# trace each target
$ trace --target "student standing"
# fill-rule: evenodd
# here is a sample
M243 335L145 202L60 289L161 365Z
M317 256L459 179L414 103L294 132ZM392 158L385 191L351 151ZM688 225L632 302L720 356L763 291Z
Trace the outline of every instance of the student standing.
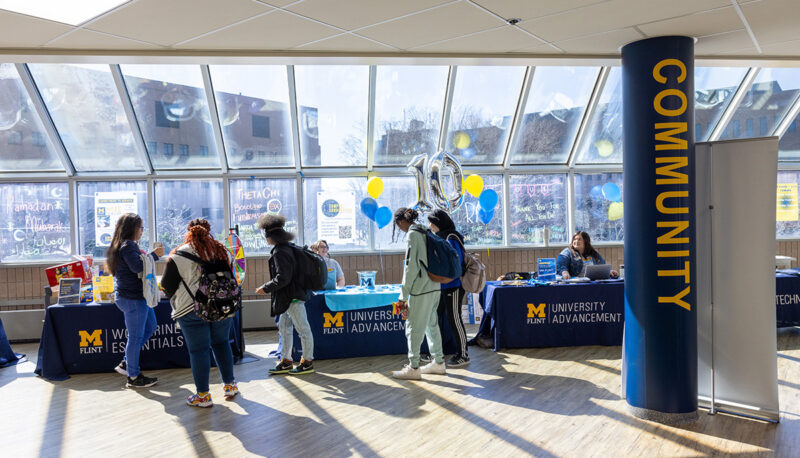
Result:
M229 343L230 331L233 321L233 316L218 321L206 322L194 312L194 297L199 289L201 272L199 265L192 257L208 263L219 259L230 266L230 258L228 250L212 236L209 222L204 219L195 219L190 222L184 244L173 251L167 263L161 284L170 301L173 310L172 318L179 323L189 350L192 373L197 392L187 398L187 405L206 408L214 406L209 392L210 350L212 351L224 385L223 390L225 399L230 400L239 393L234 377L232 350Z
M295 235L284 230L285 217L279 215L265 214L258 219L258 227L263 231L268 243L273 246L269 260L270 280L256 290L256 294L271 294L271 317L279 316L278 323L282 349L282 358L273 369L268 370L272 374L281 374L300 375L314 372L313 361L314 340L310 325L307 318L305 306L309 291L303 289L296 280L303 272L296 272L294 250L290 244ZM292 361L293 333L296 326L300 338L303 352L300 363L295 368Z
M443 356L441 338L436 311L439 303L441 292L440 285L429 278L423 265L428 265L425 227L417 223L419 215L416 210L400 207L394 214L394 222L397 228L408 234L408 244L405 257L401 294L398 302L401 306L407 304L408 314L405 331L407 339L409 363L400 370L393 372L393 377L400 379L419 380L422 374L446 374L446 369ZM433 361L420 368L420 352L423 336L426 337Z
M106 253L106 268L114 277L115 304L123 312L128 335L124 359L114 370L128 377L126 386L134 388L150 387L157 383L157 378L144 376L140 371L139 358L141 349L157 328L154 310L147 305L143 292L143 283L139 275L144 269L140 256L143 252L138 245L144 230L141 216L131 213L125 213L117 221L111 244ZM163 246L157 246L149 255L158 260L163 254Z
M462 367L468 365L470 361L467 351L467 342L465 330L462 319L462 305L465 294L460 278L456 278L452 281L441 285L441 296L437 311L440 333L446 320L449 324L456 343L456 353L447 362L447 367ZM440 237L446 240L457 252L460 265L464 266L464 256L463 235L457 231L454 223L446 211L438 209L428 216L430 229Z

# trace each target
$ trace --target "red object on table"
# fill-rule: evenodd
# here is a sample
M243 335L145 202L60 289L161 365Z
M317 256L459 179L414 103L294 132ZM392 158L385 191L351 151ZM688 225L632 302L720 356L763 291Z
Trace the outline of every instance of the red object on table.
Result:
M52 288L58 286L61 278L80 278L83 284L91 283L91 277L92 273L90 268L91 264L91 260L82 257L81 259L67 263L47 268L45 272L49 284Z

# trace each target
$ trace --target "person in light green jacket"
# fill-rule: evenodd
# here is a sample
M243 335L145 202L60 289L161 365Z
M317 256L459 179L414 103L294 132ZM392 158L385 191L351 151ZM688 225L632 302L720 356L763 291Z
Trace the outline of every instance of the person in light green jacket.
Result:
M392 372L395 379L420 380L422 374L437 374L444 375L446 371L442 346L442 341L438 323L437 309L440 299L441 285L430 279L423 265L427 265L427 256L426 227L416 223L419 215L416 210L401 207L394 213L394 224L402 231L408 234L408 245L405 258L401 294L398 302L401 306L407 304L408 314L405 331L407 339L409 363L400 370ZM423 336L425 336L433 359L430 363L420 368L420 352Z

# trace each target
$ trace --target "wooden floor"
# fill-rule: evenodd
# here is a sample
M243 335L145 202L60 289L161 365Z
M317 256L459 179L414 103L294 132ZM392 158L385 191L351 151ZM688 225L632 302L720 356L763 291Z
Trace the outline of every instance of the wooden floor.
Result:
M212 372L212 395L216 403L212 409L189 408L183 401L193 387L189 369L158 371L159 384L149 390L123 389L123 377L115 373L74 376L65 382L50 382L33 375L33 361L0 370L0 396L2 419L0 430L0 456L300 456L468 456L693 456L726 454L800 456L800 330L791 329L778 332L781 423L777 425L722 415L710 416L703 410L697 423L684 427L670 427L633 418L625 412L625 402L619 399L621 347L587 347L513 350L499 353L471 347L472 364L467 368L450 370L447 376L430 376L421 382L394 381L389 373L403 364L402 355L316 362L318 373L301 377L267 376L267 369L275 360L262 358L276 346L277 332L246 333L247 350L263 359L234 367L242 395L232 403L223 401L218 372ZM13 345L34 360L37 344Z

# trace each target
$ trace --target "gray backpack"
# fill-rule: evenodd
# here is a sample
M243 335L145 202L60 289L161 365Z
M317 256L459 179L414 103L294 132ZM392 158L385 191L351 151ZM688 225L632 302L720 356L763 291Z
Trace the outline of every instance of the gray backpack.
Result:
M484 266L476 254L467 252L463 244L459 238L455 237L461 246L464 253L463 275L461 277L461 284L463 289L468 293L481 293L485 287L486 279L486 271Z

